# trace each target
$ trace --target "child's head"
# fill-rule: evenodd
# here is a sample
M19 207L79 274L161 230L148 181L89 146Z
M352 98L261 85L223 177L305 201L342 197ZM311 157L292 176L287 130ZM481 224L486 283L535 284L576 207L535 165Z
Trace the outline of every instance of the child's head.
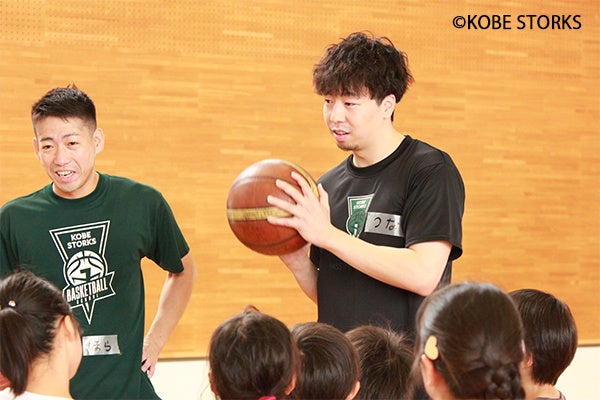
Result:
M58 339L64 348L60 348L61 355L66 355L64 361L70 378L75 375L82 356L82 349L79 328L72 313L71 307L64 298L61 291L48 281L29 272L16 272L0 280L0 372L10 381L12 392L16 395L23 393L34 373L34 367L39 360L49 360L57 347ZM68 336L70 340L62 340Z
M300 356L300 372L295 389L292 394L294 398L303 399L350 399L354 397L359 387L359 362L357 352L347 337L338 329L327 324L316 322L308 322L296 325L292 329L292 334L298 348Z
M516 307L508 295L494 285L483 283L460 283L447 286L435 292L425 299L417 315L417 325L416 352L427 392L434 398L443 393L455 398L484 399L490 398L505 399L523 398L524 394L519 373L519 365L523 357L523 329Z
M289 330L285 324L273 317L262 313L252 306L248 306L243 312L225 321L213 332L209 346L209 357L211 389L221 399L256 399L273 396L277 398L285 397L293 389L298 369L298 354Z
M524 334L526 362L531 364L531 377L534 383L555 385L559 377L572 361L577 350L578 340L576 325L568 305L549 293L534 289L521 289L510 292L520 314L524 328Z
M363 325L348 331L346 335L357 350L360 361L360 389L356 397L358 399L402 399L407 397L413 359L413 351L412 346L404 336L390 329L368 325Z

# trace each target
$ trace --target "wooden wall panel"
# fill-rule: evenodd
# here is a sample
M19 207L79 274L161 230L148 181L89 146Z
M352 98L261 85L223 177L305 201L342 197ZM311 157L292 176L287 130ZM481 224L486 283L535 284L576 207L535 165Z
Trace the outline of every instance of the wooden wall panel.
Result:
M165 357L205 356L209 335L220 322L251 303L291 324L316 318L316 310L278 259L254 254L236 241L228 226L225 214L226 191L237 174L250 163L271 156L298 162L317 177L346 156L330 141L321 118L321 99L311 92L311 68L329 44L357 29L388 36L407 53L416 81L396 110L396 127L449 152L461 170L467 188L463 257L456 262L454 280L492 280L504 288L535 287L550 291L567 301L575 312L582 343L600 343L600 256L599 5L598 1L559 1L550 3L491 5L484 1L369 1L160 1L4 0L0 4L0 203L35 190L48 181L32 153L29 106L50 88L74 82L97 102L99 124L106 134L106 148L96 161L99 171L127 176L157 187L170 202L189 241L200 273L190 306L161 356ZM519 14L580 15L581 29L516 29ZM512 29L456 29L451 25L455 15L509 14ZM164 274L145 261L148 321L152 318Z

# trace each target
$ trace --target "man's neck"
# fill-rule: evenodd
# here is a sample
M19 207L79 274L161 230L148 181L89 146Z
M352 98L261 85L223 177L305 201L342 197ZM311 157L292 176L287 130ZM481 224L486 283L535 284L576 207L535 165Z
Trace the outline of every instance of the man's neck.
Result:
M376 164L387 157L394 152L403 141L405 136L394 130L392 134L388 135L385 139L373 144L373 145L366 149L358 150L353 151L353 164L358 167L367 167Z

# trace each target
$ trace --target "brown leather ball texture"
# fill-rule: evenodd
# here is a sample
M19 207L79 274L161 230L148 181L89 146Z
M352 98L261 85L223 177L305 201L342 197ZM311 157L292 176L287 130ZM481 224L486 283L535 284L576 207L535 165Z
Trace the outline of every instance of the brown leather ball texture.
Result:
M301 167L289 161L278 159L265 159L249 166L236 177L229 190L227 201L227 215L230 227L237 239L247 247L259 253L267 255L280 255L290 253L304 246L306 242L295 229L271 224L266 219L268 215L283 217L290 216L286 212L267 203L267 196L272 195L292 203L295 201L276 186L275 181L281 179L301 190L297 183L291 176L292 170L300 173L309 183L313 192L318 196L317 186L313 178Z

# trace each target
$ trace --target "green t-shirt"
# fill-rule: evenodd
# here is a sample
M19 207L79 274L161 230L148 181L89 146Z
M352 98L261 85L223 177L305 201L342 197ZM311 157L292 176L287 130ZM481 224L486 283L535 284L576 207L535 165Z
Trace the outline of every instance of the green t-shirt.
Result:
M4 276L16 267L32 271L54 283L60 289L72 308L82 330L83 351L84 355L76 376L71 380L71 394L78 399L158 399L149 379L141 370L142 346L145 320L144 289L140 260L146 256L168 272L179 273L184 269L180 259L188 253L189 248L166 201L156 189L128 179L101 174L95 191L82 199L65 199L54 194L51 184L29 195L8 202L0 210L0 275Z

